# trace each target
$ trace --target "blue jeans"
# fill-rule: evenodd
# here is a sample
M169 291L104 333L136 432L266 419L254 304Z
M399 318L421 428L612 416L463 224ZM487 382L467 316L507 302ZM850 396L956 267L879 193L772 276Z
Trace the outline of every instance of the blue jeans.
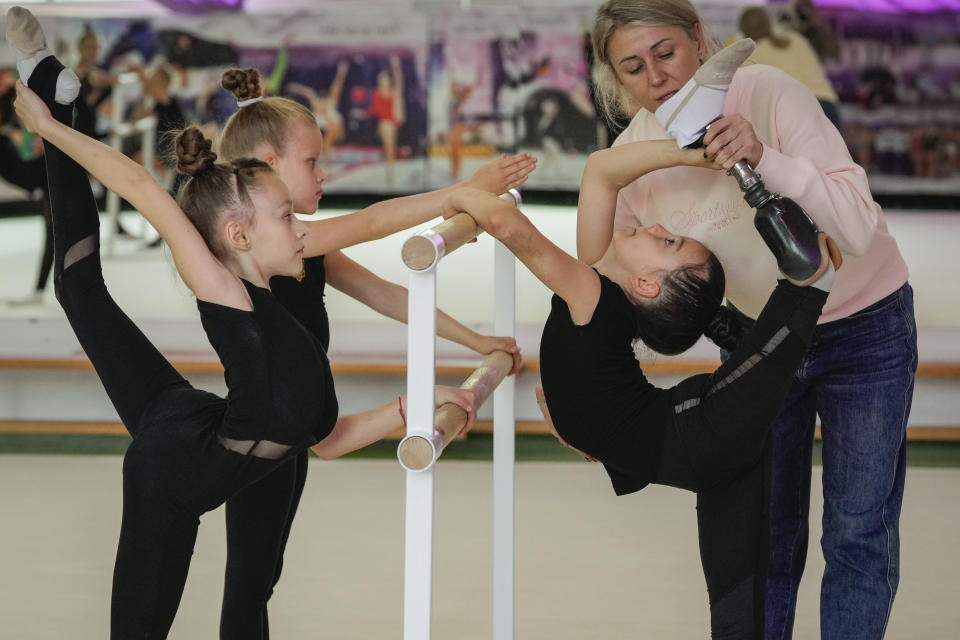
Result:
M766 640L789 639L792 635L797 593L806 560L813 440L816 416L820 415L823 443L823 481L824 503L822 548L826 564L821 586L821 639L882 639L899 582L899 522L904 486L907 423L912 400L917 359L917 347L912 288L907 285L850 317L818 326L779 416L771 428L772 454L770 489L770 548L766 603Z

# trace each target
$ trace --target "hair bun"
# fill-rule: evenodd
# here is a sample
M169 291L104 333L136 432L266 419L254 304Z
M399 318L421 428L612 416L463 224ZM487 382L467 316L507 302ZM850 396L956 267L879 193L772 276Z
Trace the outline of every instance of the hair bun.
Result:
M233 93L238 102L261 96L260 79L261 77L259 71L253 68L247 68L243 69L233 68L223 72L221 79L221 86L225 89Z
M703 334L718 346L727 351L733 351L739 344L742 330L740 321L738 317L729 307L721 305L717 310Z
M181 173L195 177L212 166L217 159L217 155L211 150L212 142L204 137L203 133L196 127L188 127L177 136L175 144L177 159L177 171Z

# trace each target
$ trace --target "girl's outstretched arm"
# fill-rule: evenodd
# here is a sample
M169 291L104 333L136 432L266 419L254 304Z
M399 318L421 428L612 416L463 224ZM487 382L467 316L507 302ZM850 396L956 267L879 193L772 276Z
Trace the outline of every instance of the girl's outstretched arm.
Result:
M365 242L382 238L440 216L444 200L454 189L464 186L473 187L498 195L523 184L536 165L537 160L529 152L508 157L503 156L482 166L468 179L460 184L426 193L395 198L376 203L356 213L323 220L305 222L309 232L305 239L306 246L304 255L308 257L328 254L333 251Z
M325 261L328 284L385 316L404 323L408 322L408 291L405 287L381 278L337 250L327 255ZM478 353L485 355L495 350L502 350L514 357L514 367L511 373L516 373L523 362L515 338L485 336L474 331L438 309L436 322L437 334L441 337L464 346Z
M406 396L402 396L384 405L364 412L339 417L332 432L312 448L317 455L326 460L334 459L378 441L395 431L405 427ZM455 403L467 413L467 422L463 430L464 433L472 427L476 417L475 396L474 391L437 385L435 393L435 403L438 407L446 403Z
M604 255L612 239L614 218L618 192L627 184L654 170L676 166L698 166L708 168L718 168L712 161L705 158L702 149L681 150L673 139L635 142L593 152L588 158L581 181L577 217L577 256L587 264L593 264Z
M576 324L586 324L591 319L600 296L601 286L599 277L590 266L571 256L548 240L516 207L489 193L473 189L464 188L454 191L447 199L444 206L444 217L449 217L460 212L466 212L488 233L500 241L545 285L567 303L573 320Z
M199 299L247 310L252 309L248 294L239 279L212 254L198 231L167 192L151 175L146 168L109 146L91 138L57 121L51 116L47 107L37 95L18 81L15 106L22 123L31 131L48 141L73 159L107 188L126 200L154 226L170 247L179 273L187 285Z

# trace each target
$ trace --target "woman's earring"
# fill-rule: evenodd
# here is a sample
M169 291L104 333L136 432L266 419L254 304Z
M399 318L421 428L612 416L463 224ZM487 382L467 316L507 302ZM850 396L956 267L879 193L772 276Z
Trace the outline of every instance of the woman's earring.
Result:
M301 263L301 269L300 273L295 277L298 282L302 282L305 277L305 265L302 260Z

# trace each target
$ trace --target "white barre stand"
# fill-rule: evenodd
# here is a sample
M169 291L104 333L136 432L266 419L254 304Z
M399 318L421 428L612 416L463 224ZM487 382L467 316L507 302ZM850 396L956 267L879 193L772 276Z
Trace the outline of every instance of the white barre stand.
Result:
M404 640L429 640L431 636L433 497L433 466L445 446L465 424L466 415L459 407L446 405L434 410L436 319L436 269L441 258L474 238L482 231L468 214L462 213L408 239L403 246L403 260L410 270L408 315L407 404L407 434L398 447L398 458L406 470L404 615ZM512 367L512 357L502 352L494 352L486 357L481 365L461 387L474 389L478 408L494 387L493 526L493 639L512 640L514 632L514 407L515 377L503 379ZM494 335L515 335L515 258L505 246L496 241L494 261ZM519 192L512 190L500 197L517 206L521 203Z

